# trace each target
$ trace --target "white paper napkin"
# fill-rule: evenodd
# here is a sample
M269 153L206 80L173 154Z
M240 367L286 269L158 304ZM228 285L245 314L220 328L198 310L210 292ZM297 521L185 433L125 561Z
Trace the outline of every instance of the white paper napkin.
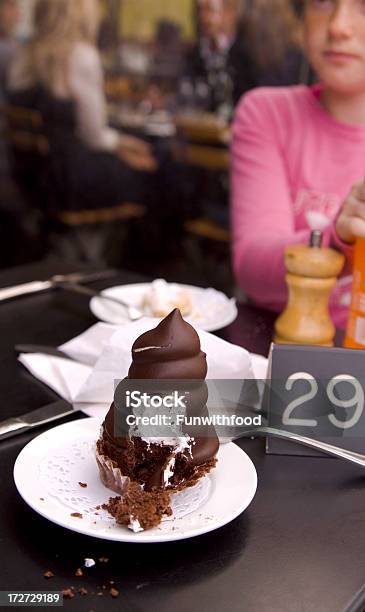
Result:
M88 379L97 360L103 350L104 346L115 332L115 326L99 323L90 328L85 332L59 347L64 352L76 361L40 354L19 354L19 360L34 376L52 389L61 397L74 404L75 409L81 410L89 416L98 416L102 417L108 408L108 404L99 404L94 401L83 404L76 401L78 393Z
M77 360L82 360L83 364L65 359L37 354L22 354L18 359L36 377L84 412L90 416L103 416L113 399L116 382L126 376L131 363L131 347L136 338L146 331L155 327L160 320L148 318L144 318L138 321L127 324L117 329L113 326L101 323L96 324L84 333L63 345L59 348ZM250 355L245 349L229 343L207 332L197 330L200 338L202 350L207 354L208 371L207 379L233 379L254 378Z

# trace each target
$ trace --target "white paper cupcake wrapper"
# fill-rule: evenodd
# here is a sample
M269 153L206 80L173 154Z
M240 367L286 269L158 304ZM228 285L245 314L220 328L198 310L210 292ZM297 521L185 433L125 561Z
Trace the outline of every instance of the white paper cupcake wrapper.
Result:
M123 495L127 488L130 480L129 477L122 475L121 470L117 467L115 465L112 460L111 460L104 455L100 454L96 448L96 460L98 465L100 478L105 487L113 491L119 495Z

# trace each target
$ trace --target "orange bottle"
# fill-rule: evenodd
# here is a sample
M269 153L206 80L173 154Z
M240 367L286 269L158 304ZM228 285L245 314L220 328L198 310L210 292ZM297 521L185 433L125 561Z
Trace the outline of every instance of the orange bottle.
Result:
M346 335L344 345L347 348L352 348L365 349L365 239L358 238L356 242L354 252L353 282L352 295L352 301L350 309Z

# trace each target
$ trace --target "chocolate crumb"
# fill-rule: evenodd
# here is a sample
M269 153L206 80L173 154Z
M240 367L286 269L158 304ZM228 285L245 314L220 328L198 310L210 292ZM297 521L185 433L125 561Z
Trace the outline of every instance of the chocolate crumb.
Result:
M99 505L95 507L96 510L100 510L101 509L101 505Z
M44 498L42 497L38 498L42 501L44 501Z
M115 588L111 588L109 592L110 592L110 595L114 598L120 597L119 596L119 591Z
M53 577L54 577L54 573L52 571L48 570L46 571L45 571L43 575L45 577L43 578L49 579Z
M81 568L78 568L75 573L75 576L83 576L83 573Z
M73 512L75 513L71 513L70 516L77 518L78 518L82 519L83 517L83 515L82 514L78 512Z
M144 491L139 483L135 482L131 482L123 498L119 497L110 498L108 504L103 504L103 509L107 510L115 519L117 523L126 525L134 530L133 523L136 523L137 528L136 531L157 527L160 523L163 515L172 516L172 511L170 505L170 494L166 491Z
M87 589L83 587L81 587L80 589L79 587L78 593L82 596L86 596L88 593Z
M71 599L75 597L75 593L74 592L71 588L66 588L68 589L63 589L62 593L64 598L67 599Z
M87 486L87 483L80 482L78 483L80 487L85 488L87 488L88 484Z

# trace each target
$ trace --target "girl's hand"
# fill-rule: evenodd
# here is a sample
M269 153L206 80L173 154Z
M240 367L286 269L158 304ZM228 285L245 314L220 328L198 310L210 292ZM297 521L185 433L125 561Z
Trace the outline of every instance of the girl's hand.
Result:
M343 242L354 243L357 237L365 238L365 185L364 181L360 181L353 186L350 193L344 202L340 213L337 219L335 228L338 236Z

